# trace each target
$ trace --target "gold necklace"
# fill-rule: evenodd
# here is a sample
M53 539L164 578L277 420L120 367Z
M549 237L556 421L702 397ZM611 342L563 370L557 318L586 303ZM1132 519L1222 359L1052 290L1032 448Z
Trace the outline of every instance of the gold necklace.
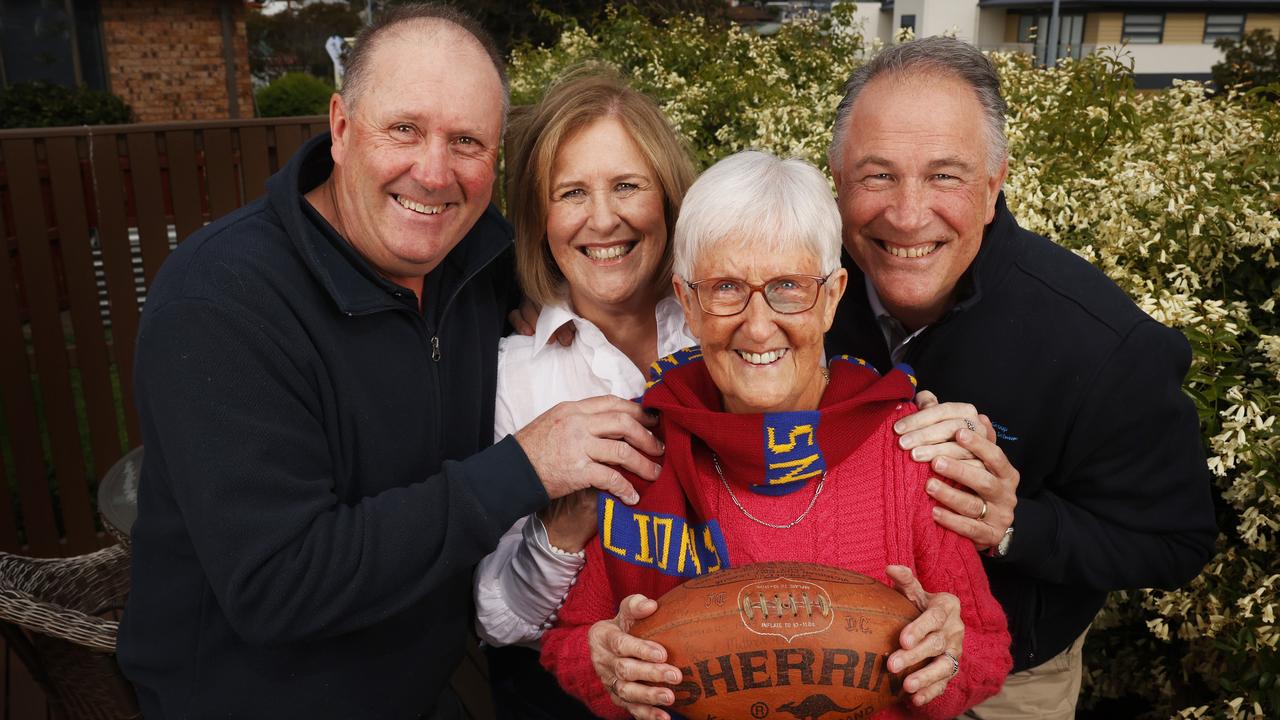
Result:
M741 513L749 519L759 524L770 528L783 530L792 528L801 522L814 507L824 487L827 471L824 469L809 504L802 513L789 523L781 524L771 523L758 518L748 511L736 496L724 475L717 454L713 452L712 457L713 466L719 479L733 503ZM824 381L824 386L830 382L830 369L824 366L820 368Z
M749 519L759 524L770 528L783 530L792 528L801 522L814 507L823 489L827 472L823 470L822 474L808 505L802 513L789 523L781 524L775 524L759 519L748 511L738 499L727 482L721 468L717 455L713 451L712 456L713 466L722 484L734 505Z

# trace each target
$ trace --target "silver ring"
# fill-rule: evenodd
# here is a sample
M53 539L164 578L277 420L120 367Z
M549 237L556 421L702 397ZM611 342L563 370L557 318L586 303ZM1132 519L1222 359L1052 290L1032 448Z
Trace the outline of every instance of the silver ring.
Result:
M974 519L981 521L987 516L988 510L988 505L986 501L982 499L982 504L980 512Z
M958 658L949 651L944 650L943 654L952 661L953 667L950 677L953 678L958 674L960 666Z
M964 423L967 429L971 432L977 433L977 428L975 424L969 419L965 418Z

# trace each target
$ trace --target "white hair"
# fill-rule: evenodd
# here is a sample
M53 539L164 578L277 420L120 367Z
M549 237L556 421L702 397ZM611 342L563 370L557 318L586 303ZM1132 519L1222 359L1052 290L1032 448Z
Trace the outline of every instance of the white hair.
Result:
M798 158L783 159L762 151L743 151L722 159L702 173L685 195L673 235L674 273L686 281L698 280L690 276L697 259L711 247L727 244L751 253L778 254L800 248L818 258L822 276L840 268L841 224L839 212L827 180L815 166Z

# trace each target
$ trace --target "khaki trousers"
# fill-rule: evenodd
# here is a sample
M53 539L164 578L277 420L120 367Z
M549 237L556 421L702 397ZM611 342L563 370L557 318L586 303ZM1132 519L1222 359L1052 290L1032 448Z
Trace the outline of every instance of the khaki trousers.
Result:
M1014 720L1026 718L1049 720L1073 720L1081 685L1083 647L1087 629L1064 651L1039 666L1009 675L1001 692L966 712L963 717L975 720Z

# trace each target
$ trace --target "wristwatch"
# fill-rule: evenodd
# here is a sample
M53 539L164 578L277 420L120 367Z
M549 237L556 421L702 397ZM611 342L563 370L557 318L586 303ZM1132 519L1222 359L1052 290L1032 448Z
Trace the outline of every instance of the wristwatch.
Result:
M1014 527L1010 526L1006 530L998 543L987 550L987 556L994 558L1003 558L1007 556L1009 552L1014 534Z

